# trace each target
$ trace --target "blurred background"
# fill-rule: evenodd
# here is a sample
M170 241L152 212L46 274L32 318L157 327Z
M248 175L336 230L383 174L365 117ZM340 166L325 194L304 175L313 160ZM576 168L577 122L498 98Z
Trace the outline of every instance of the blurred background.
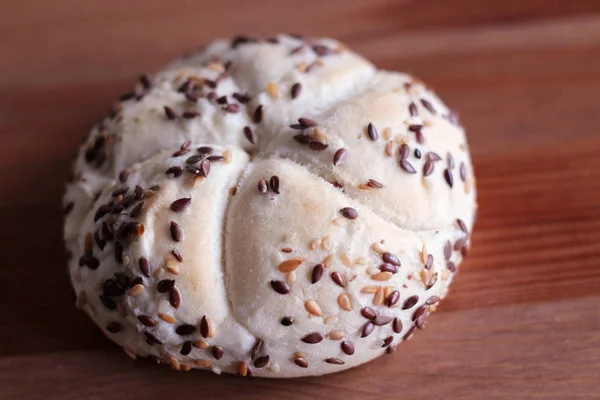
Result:
M0 285L0 304L4 305L0 327L0 399L93 399L197 395L206 398L372 398L400 394L406 398L499 399L518 398L597 399L600 392L600 131L600 0L311 0L297 1L263 0L242 1L124 0L117 2L94 0L0 0L0 243L4 256ZM206 373L177 374L126 358L73 305L63 259L60 200L70 158L85 133L118 95L130 89L140 73L153 72L175 57L195 51L214 38L238 34L267 35L280 32L337 37L381 67L415 74L433 87L446 103L459 112L467 131L479 186L479 217L471 253L450 296L430 322L430 328L399 349L396 354L351 371L326 377L288 381L240 380L234 377L218 378Z

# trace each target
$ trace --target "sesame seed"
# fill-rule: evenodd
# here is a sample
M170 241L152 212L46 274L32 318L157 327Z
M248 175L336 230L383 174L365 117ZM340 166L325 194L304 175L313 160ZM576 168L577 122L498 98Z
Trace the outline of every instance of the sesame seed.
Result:
M280 194L280 180L278 176L275 175L271 177L269 182L270 184L271 190L277 194Z
M194 360L194 364L204 368L212 368L212 362L207 360L201 359L196 359L198 360Z
M268 188L266 180L263 178L262 177L259 181L258 185L258 189L260 193L266 194L268 190Z
M302 368L307 368L308 366L308 362L303 358L296 358L294 361L296 365L297 365Z
M278 293L284 295L290 292L290 286L285 282L276 280L272 280L271 283L272 288Z
M169 290L169 302L173 308L179 308L179 307L181 303L181 295L179 290L175 287L174 287Z
M281 324L285 326L289 326L293 324L294 320L292 317L286 316L287 317L283 317L280 322L281 322Z
M451 189L453 186L453 176L452 172L448 169L445 169L444 172L444 177L446 181L450 187Z
M372 320L373 324L377 326L383 326L389 324L392 320L392 318L388 316L387 316L382 315L378 316Z
M406 299L402 307L403 310L409 309L413 307L418 301L419 299L418 295L413 295Z
M336 166L340 165L347 154L347 151L343 148L339 148L334 155L333 160L333 165Z
M343 309L347 311L352 311L352 306L350 298L347 293L343 293L338 296L338 305Z
M373 322L369 321L363 325L361 332L361 338L363 338L369 336L373 331L375 326Z
M123 326L120 323L116 322L110 322L110 323L106 325L106 330L110 332L111 333L117 333L123 330Z
M322 263L315 265L315 266L312 271L311 282L311 283L315 284L316 283L320 280L323 275L324 271L324 265Z
M331 340L340 340L345 337L345 332L342 330L335 330L331 332L326 336Z
M139 315L137 318L142 324L148 327L153 327L156 325L156 321L152 318L150 316L144 315Z
M215 359L219 360L223 357L224 353L224 352L221 346L215 345L217 346L213 346L211 350L212 354Z
M313 315L317 316L321 316L322 314L321 308L316 301L313 300L309 300L305 302L305 307L308 312Z
M173 240L178 242L182 240L183 238L183 231L180 226L176 222L172 221L170 221L170 233Z
M255 110L253 114L253 122L257 124L261 122L263 118L263 106L261 105L259 105Z
M172 211L176 212L180 212L187 208L191 202L191 198L181 198L171 203L170 207Z
M177 114L175 110L172 108L168 106L164 106L164 109L166 117L170 120L174 120L177 118Z
M349 207L345 207L340 210L341 215L348 219L356 219L358 216L358 211L353 208Z
M323 339L323 335L317 332L316 332L308 334L301 339L304 342L310 344L315 344L321 342Z
M391 307L398 303L398 302L400 298L400 294L398 290L394 290L386 299L386 305L389 307Z
M392 326L392 328L395 333L399 333L402 331L403 327L401 320L397 318L394 318Z
M177 334L182 336L189 335L195 332L196 328L194 325L187 324L183 324L183 325L178 326L175 331Z
M388 157L392 157L393 155L393 149L394 143L391 141L390 141L386 143L384 150L385 155Z
M390 272L380 272L370 277L373 279L379 281L386 281L392 278L393 274Z
M415 174L416 172L416 171L412 165L412 164L405 160L406 159L401 159L400 161L400 165L403 170L411 174Z
M136 284L128 291L128 295L133 297L137 297L141 295L144 291L145 290L144 286L140 284Z
M170 315L162 313L158 313L157 315L164 321L168 323L173 323L177 322L175 318Z
M248 368L247 364L243 361L239 361L237 365L237 374L241 376L246 376L248 372Z
M299 83L295 83L291 88L291 97L292 99L296 99L300 94L302 90L302 85Z
M301 259L289 259L279 264L278 269L280 272L284 272L285 273L295 271L304 261Z
M243 131L244 135L249 142L253 144L255 143L255 138L254 134L252 130L249 126L245 126L243 129Z
M383 288L379 287L376 292L374 297L373 298L372 304L375 306L379 306L379 305L383 304L384 298L384 292Z
M339 286L342 287L346 287L347 282L344 276L338 272L332 272L331 276L332 280Z
M367 134L371 141L377 141L379 136L377 130L373 124L371 123L369 123L367 129Z

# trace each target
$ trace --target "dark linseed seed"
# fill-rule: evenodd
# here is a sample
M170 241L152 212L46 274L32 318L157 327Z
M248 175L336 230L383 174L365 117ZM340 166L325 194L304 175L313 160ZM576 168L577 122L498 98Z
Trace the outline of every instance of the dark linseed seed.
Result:
M234 97L239 103L244 104L248 103L250 100L251 99L249 95L247 94L238 93L236 92L237 93L233 93L232 97Z
M416 325L412 325L408 330L403 337L403 340L405 340L409 339L412 335L416 327Z
M393 274L397 273L398 271L397 267L395 265L387 263L384 263L380 265L379 269L383 272L389 272Z
M418 116L418 110L416 105L412 102L409 105L409 112L412 117Z
M136 94L135 92L129 92L120 96L119 99L120 101L124 102L135 98Z
M210 173L211 165L210 161L207 159L205 160L203 160L200 165L200 170L202 174L204 177L208 177L209 173Z
M339 148L334 155L333 160L333 165L336 166L340 165L347 154L347 151L343 148Z
M251 360L255 360L258 356L262 350L264 345L264 341L261 339L257 338L251 352Z
M182 113L182 117L185 119L193 119L201 115L200 114L200 113L194 110L187 110Z
M252 43L256 43L257 41L256 39L251 37L240 35L238 35L232 39L231 46L231 48L235 48L241 45L246 44Z
M149 327L153 327L156 325L156 321L152 318L150 316L144 315L140 315L137 317L140 322L141 323L145 326Z
M399 148L399 155L401 160L402 160L406 159L409 156L410 152L410 148L407 144L403 143L402 143Z
M111 193L112 198L113 197L117 197L117 196L125 194L129 189L129 187L127 186L125 186L118 189L117 189Z
M141 272L143 276L150 277L150 265L149 260L145 257L140 257L138 261L138 265Z
M207 157L206 160L212 163L213 162L217 162L224 161L225 159L225 157L220 155L211 155Z
M459 227L464 233L468 235L469 234L468 229L465 223L462 219L458 218L456 221Z
M450 272L454 272L456 271L456 267L454 263L450 261L448 261L446 265L448 269Z
M461 162L460 164L459 171L460 177L463 182L467 181L466 180L467 173L466 166L464 162Z
M141 186L137 185L136 186L134 190L134 196L135 200L142 200L144 197L144 191Z
M177 114L175 110L172 108L168 106L164 106L165 116L166 114L167 119L171 120L175 120L177 118Z
M243 129L243 131L244 135L249 142L253 144L255 143L255 138L254 134L252 130L249 126L245 126Z
M411 163L404 159L401 159L400 161L400 165L402 169L408 173L413 174L417 173L416 172L416 171L412 165Z
M157 285L157 291L160 293L166 293L170 291L175 285L175 280L166 279L160 280Z
M416 321L417 320L427 313L428 309L428 307L424 305L424 306L419 307L413 314L412 319L412 321Z
M227 100L227 96L225 95L222 96L217 98L217 103L223 105L223 104L227 104L228 103Z
M367 183L367 187L368 186L372 188L380 189L384 187L385 186L381 183L375 180L371 179L369 179Z
M341 343L341 348L344 353L348 355L352 355L355 353L355 349L354 345L351 342L345 341Z
M433 255L429 254L428 253L427 259L425 265L425 269L430 270L433 265L434 260Z
M372 308L368 307L363 307L361 310L361 315L366 318L370 320L376 318L376 313Z
M393 341L393 336L389 336L383 340L382 348L388 347Z
M376 141L377 141L379 136L378 133L377 129L375 127L372 123L369 123L367 127L367 133L370 140L375 142Z
M429 101L425 99L420 99L421 103L432 115L436 115L437 113L433 106Z
M425 139L423 134L421 130L420 130L416 132L415 131L415 136L417 143L422 144L425 142Z
M316 332L308 334L301 339L304 342L310 344L315 344L321 342L323 339L323 335L317 332Z
M237 113L239 112L241 108L239 104L233 103L231 104L229 104L222 108L225 111L229 113Z
M271 190L275 193L278 194L280 194L280 180L278 176L275 175L271 177L269 182Z
M423 166L423 175L424 177L428 176L432 174L434 170L434 163L431 161L429 160L425 162Z
M293 139L297 142L304 145L308 145L310 141L310 136L305 134L298 134L293 136Z
M189 324L182 324L175 329L176 333L181 336L189 335L195 332L197 328L193 325Z
M363 338L369 336L373 331L375 326L373 322L369 321L363 325L361 332L361 338Z
M188 149L180 149L172 154L173 157L179 157L188 153L189 153L190 150Z
M114 215L120 214L123 210L124 212L124 206L120 204L115 204L112 208L111 213Z
M215 102L217 97L216 93L214 92L209 92L207 96L206 97L209 102ZM197 100L200 96L200 94L199 93L196 97L195 95L195 100L190 99L188 96L190 94L187 94L186 97L188 100L193 101L197 101Z
M191 174L196 175L200 175L201 173L201 172L200 168L194 166L188 165L185 167L185 171Z
M144 333L146 337L146 342L150 345L156 344L161 345L164 343L161 341L152 334L148 332L144 332Z
M331 277L334 282L339 286L342 287L346 287L347 284L346 279L343 275L338 272L332 272Z
M291 88L291 97L292 99L296 99L300 94L302 90L302 85L299 83L295 83Z
M270 357L269 355L265 355L265 356L260 357L255 360L254 361L254 367L259 369L265 367L270 361Z
M446 261L450 260L452 252L452 246L450 241L448 241L445 243L444 250L444 256Z
M94 234L94 240L96 244L100 249L101 251L104 250L104 249L106 245L106 241L103 240L100 236L100 230L96 230Z
M395 266L401 266L400 260L399 260L397 256L392 253L388 252L387 252L382 255L382 258L385 263L391 264Z
M324 45L314 45L313 44L312 49L317 55L322 57L333 53L332 49Z
M173 240L178 242L182 240L183 236L183 231L179 225L174 221L170 221L170 233Z
M183 174L183 170L181 167L177 166L172 166L166 170L165 174L170 175L171 175L174 177L178 177Z
M437 153L433 152L428 152L427 155L427 159L433 162L440 161L441 159L441 158Z
M425 286L426 290L428 290L432 287L434 286L437 281L438 277L438 273L437 272L433 274Z
M414 295L412 296L411 296L404 301L402 308L404 310L412 308L418 301L419 299L418 295Z
M403 327L402 323L400 319L396 317L393 321L392 328L395 333L399 333L401 332Z
M175 201L170 205L170 209L175 212L180 212L187 208L191 202L191 198L182 198Z
M174 256L177 261L182 262L183 262L183 258L180 253L175 247L171 252L173 256Z
M344 361L340 359L336 358L329 358L325 359L325 362L331 364L339 365L343 365L344 363Z
M126 285L130 288L134 287L136 285L144 283L142 278L138 276L130 280L128 285Z
M432 296L426 300L425 304L428 305L432 305L437 303L438 301L439 303L440 297L438 296Z
M208 320L206 316L203 316L201 320L200 327L200 332L203 338L208 338L210 332L210 328Z
M420 159L421 159L422 155L421 151L419 149L415 149L414 152L414 154L415 158Z
M209 146L204 146L197 148L197 150L198 153L206 155L206 154L210 154L213 152L213 148Z
M64 207L63 211L63 215L66 216L73 210L74 206L74 202L70 202Z
M286 282L282 281L272 280L271 283L272 288L278 293L284 295L290 292L290 287Z
M185 160L185 163L189 165L192 165L197 163L204 159L204 155L200 154L196 154L189 157Z
M261 178L258 183L258 189L260 193L265 194L266 194L268 190L268 186L266 180L263 178Z
M392 323L392 318L388 316L380 315L373 319L372 321L374 325L379 326L383 326L389 324L391 321Z
M149 89L152 87L152 83L149 77L145 74L144 74L139 77L139 80L141 84L144 89Z
M358 211L351 207L345 207L340 210L340 212L342 215L344 217L352 220L357 218L358 216Z
M294 361L296 365L297 365L302 368L307 368L308 366L308 362L303 358L296 358Z
M263 116L263 105L259 105L255 110L253 114L253 122L257 124L262 122Z
M179 308L179 307L181 303L181 295L179 290L175 287L173 287L169 292L169 302L173 308Z
M317 151L321 151L326 149L327 147L328 149L328 144L323 143L321 142L311 141L308 143L308 147L312 150Z
M195 91L186 92L184 95L187 101L194 103L196 103L201 96L202 95L201 92L194 90ZM213 94L213 98L216 97L213 92L210 93ZM210 97L209 100L211 100Z
M211 350L212 354L215 359L219 360L223 357L224 353L224 352L221 346L215 345L217 346L213 346Z
M190 354L192 350L192 343L189 341L185 341L187 342L184 342L180 351L180 354L185 356Z
M395 306L394 305L398 302L400 298L400 294L398 290L396 290L391 293L388 296L385 300L386 305L389 307Z
M284 317L280 320L281 324L285 326L289 326L293 324L294 320L292 317L288 316Z
M447 155L447 163L448 169L453 169L455 166L455 164L453 156L449 153Z
M294 123L294 124L289 125L289 128L296 130L305 130L307 127L303 125L298 123Z
M111 333L117 333L123 330L123 326L120 323L116 322L111 322L106 325L106 330Z
M114 246L115 255L115 259L118 263L122 263L123 261L123 251L124 251L122 243L118 242L115 242L115 248Z
M324 271L324 265L320 263L320 264L315 265L315 266L312 271L311 278L311 283L315 284L316 283L322 278Z
M311 119L304 117L302 117L298 119L298 123L303 127L305 128L314 127L318 126L317 122Z
M142 202L138 203L130 212L130 214L129 214L131 218L135 218L139 217L142 211L144 204L143 200Z
M100 295L99 297L101 302L105 307L106 308L111 311L116 309L117 306L115 301L111 298L104 295Z
M122 170L119 174L119 180L121 183L125 183L127 180L131 172L127 170Z
M452 172L448 169L445 169L444 172L444 177L447 183L450 187L451 189L453 186L453 176Z
M180 86L177 91L181 93L183 93L188 92L191 88L192 84L190 80L188 78L187 80L183 82Z

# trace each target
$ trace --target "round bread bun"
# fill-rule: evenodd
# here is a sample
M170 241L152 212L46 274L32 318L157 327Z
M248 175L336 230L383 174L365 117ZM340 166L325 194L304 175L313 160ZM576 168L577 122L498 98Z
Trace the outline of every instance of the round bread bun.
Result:
M78 306L131 357L148 357L178 370L205 369L248 376L291 377L326 374L357 366L393 350L427 324L427 318L445 295L469 247L476 206L473 170L463 129L454 114L421 82L405 74L377 70L372 64L334 39L280 35L267 39L239 38L215 41L199 53L178 61L153 76L142 76L131 93L126 93L91 131L78 152L64 198L65 216L64 238L70 255L69 268Z

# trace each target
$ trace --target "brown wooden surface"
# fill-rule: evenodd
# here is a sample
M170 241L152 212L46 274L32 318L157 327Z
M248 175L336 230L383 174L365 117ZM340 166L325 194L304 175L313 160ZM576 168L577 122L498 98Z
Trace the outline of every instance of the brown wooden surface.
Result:
M422 0L416 1L354 0L152 1L5 1L0 1L0 240L3 256L0 277L0 399L125 399L129 398L312 399L600 399L600 110L600 2L592 0ZM388 356L350 371L324 377L283 381L216 376L202 372L177 373L139 361L132 361L113 345L73 306L62 254L60 198L71 154L81 137L117 95L129 88L139 72L154 70L181 53L191 51L213 37L242 33L266 34L282 31L329 35L342 39L382 67L411 71L432 85L451 106L460 111L469 135L479 186L479 217L471 253L451 294L430 322L429 328Z

